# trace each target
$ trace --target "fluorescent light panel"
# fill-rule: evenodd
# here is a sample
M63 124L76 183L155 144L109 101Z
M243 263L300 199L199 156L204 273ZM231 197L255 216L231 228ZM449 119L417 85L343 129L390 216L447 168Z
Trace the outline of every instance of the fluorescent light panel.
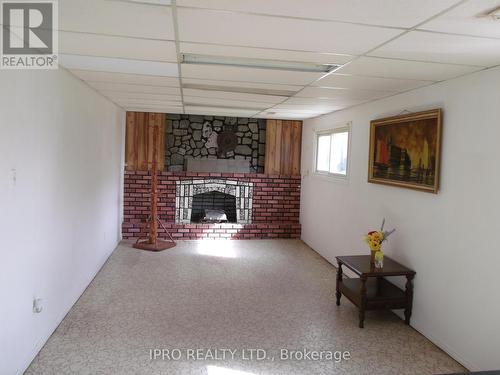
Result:
M181 54L181 62L185 64L219 65L240 67L266 69L303 72L328 73L340 68L340 65L326 64L320 64L301 62L269 60L253 58L233 57L216 56L193 54Z

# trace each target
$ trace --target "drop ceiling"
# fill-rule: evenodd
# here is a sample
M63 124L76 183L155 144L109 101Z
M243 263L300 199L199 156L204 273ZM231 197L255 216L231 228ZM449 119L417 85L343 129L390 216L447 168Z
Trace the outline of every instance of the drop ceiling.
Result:
M457 77L500 64L500 22L486 15L500 5L500 0L314 0L68 0L59 2L60 64L103 95L126 110L274 118L305 119ZM341 67L329 73L303 72L262 68L182 63L182 54L194 54L233 58L242 58L338 65Z

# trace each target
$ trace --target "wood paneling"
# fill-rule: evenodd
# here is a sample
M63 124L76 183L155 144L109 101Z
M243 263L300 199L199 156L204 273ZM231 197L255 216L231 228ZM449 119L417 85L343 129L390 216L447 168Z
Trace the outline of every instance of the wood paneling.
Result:
M292 137L291 141L292 145L292 154L291 161L292 159L291 175L300 175L301 171L301 157L302 135L302 122L298 121L294 121L292 125Z
M265 173L270 174L296 175L300 175L300 167L302 127L302 122L289 120L267 120L266 131L266 154Z
M125 161L127 170L150 170L152 162L153 142L153 128L156 124L159 128L159 136L157 140L158 148L158 169L163 171L164 167L165 139L165 114L157 113L131 112L127 112L126 121L126 140Z

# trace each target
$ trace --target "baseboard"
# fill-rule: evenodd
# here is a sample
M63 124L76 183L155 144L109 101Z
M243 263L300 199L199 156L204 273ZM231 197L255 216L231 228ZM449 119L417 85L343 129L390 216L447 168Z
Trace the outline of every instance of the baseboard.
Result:
M75 304L76 304L92 283L98 274L104 266L108 261L110 257L117 248L121 241L119 239L115 245L113 249L105 258L98 267L96 271L92 276L90 280L82 291L71 305L67 310L61 313L60 317L56 320L56 324L54 325L53 329L49 330L50 333L44 338L40 339L37 343L34 350L28 355L26 360L27 364L25 368L20 370L22 371L18 374L23 374L27 370L38 354L43 347L51 337L68 314L71 310Z
M414 323L410 326L425 337L440 349L442 350L459 363L469 371L478 371L485 370L480 367L459 355L456 351L440 341L420 327L419 328L418 321L417 324Z

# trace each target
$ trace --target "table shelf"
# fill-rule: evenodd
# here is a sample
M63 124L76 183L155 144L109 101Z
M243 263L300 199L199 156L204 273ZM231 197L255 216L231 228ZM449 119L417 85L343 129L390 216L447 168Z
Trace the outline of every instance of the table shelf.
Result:
M406 296L405 292L389 281L383 278L369 278L366 283L366 304L365 309L370 310L386 308L389 309L401 309L406 307ZM343 279L341 286L341 292L359 308L361 305L361 296L360 291L362 282L360 278L355 278L351 279Z

